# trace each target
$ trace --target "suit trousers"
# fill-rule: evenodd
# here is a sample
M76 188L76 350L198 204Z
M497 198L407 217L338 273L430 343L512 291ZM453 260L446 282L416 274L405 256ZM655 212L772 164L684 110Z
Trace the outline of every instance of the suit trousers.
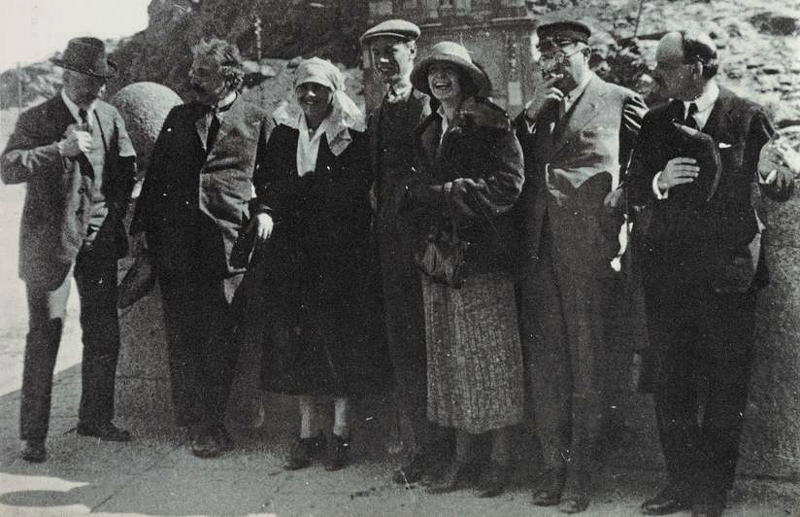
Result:
M20 436L24 440L45 439L48 431L54 368L61 339L72 275L75 279L79 296L83 348L82 363L82 392L79 409L79 421L89 425L100 425L110 422L114 416L114 398L115 378L120 346L120 330L117 309L117 267L116 250L85 245L77 256L72 272L57 286L44 285L30 280L26 284L29 319L29 331L26 339L21 404Z
M378 217L378 239L383 287L385 316L388 344L395 376L396 394L401 415L412 436L406 440L408 451L419 452L433 445L435 438L435 426L427 420L427 357L425 335L425 325L420 274L413 257L417 244L410 221L385 209Z
M717 497L733 485L752 362L756 293L718 293L706 285L648 285L646 289L646 307L650 339L660 371L655 390L656 416L670 484L689 497Z
M222 425L239 354L239 342L235 336L239 319L239 298L229 295L235 292L242 278L241 274L226 278L207 277L190 270L184 271L162 271L158 272L167 334L169 362L172 395L177 424L181 426L196 426L204 430L211 430Z
M607 313L611 305L609 301L613 287L612 278L579 274L569 269L558 261L554 253L551 235L546 227L543 238L542 253L530 280L529 289L522 289L527 299L523 299L523 330L526 343L529 381L536 430L542 447L543 459L546 468L557 469L568 467L571 471L590 473L598 469L597 448L606 407L605 390L607 351Z

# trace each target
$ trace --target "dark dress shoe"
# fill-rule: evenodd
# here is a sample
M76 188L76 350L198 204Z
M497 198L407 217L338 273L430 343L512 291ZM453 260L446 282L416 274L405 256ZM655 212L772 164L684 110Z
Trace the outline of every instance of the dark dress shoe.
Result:
M332 434L330 444L328 448L328 452L325 463L325 470L330 471L340 470L346 466L349 460L350 442L348 438L341 437L335 434Z
M83 436L95 437L105 441L124 442L132 441L131 434L127 431L117 427L111 422L100 424L79 423L77 427L77 434Z
M565 479L565 473L563 469L559 468L547 469L540 477L533 493L532 503L537 506L553 506L559 504L563 490Z
M688 509L691 505L688 499L680 496L675 489L667 488L655 497L647 500L641 506L641 510L644 515L667 515Z
M317 436L308 438L300 438L296 440L290 449L288 457L283 467L286 470L296 470L304 468L310 465L313 459L322 455L326 449L326 442L325 435L320 432Z
M428 456L422 453L417 453L412 456L410 461L395 471L392 478L394 483L401 484L411 484L421 481L431 467L431 462Z
M25 441L21 454L22 459L31 463L40 463L45 461L47 456L45 445L45 440L34 439Z
M430 483L426 490L430 494L441 494L450 492L465 488L474 482L477 471L475 465L456 460L448 467L441 477Z
M559 505L559 509L562 513L571 514L583 512L588 508L592 486L591 482L592 476L588 470L576 470L569 471Z
M213 458L218 457L234 449L234 443L232 437L222 426L209 430L200 430L191 441L190 449L193 455L200 458Z
M495 497L503 493L510 477L511 470L510 466L492 462L484 469L476 487L476 496L480 498L488 498Z
M559 505L559 509L562 513L571 514L579 513L585 511L589 505L589 496L587 492L579 493L572 492L572 493L566 495L562 495Z

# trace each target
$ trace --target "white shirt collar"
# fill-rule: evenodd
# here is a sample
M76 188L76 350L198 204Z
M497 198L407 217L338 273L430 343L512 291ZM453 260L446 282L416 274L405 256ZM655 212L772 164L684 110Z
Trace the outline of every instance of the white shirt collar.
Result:
M440 146L445 134L449 128L449 124L445 115L445 112L442 105L440 105L436 112L440 116L441 120Z
M219 110L223 109L229 106L236 100L237 96L237 91L232 89L225 97L215 104L215 109Z
M76 122L80 123L82 122L80 117L79 112L81 108L73 101L69 98L64 89L61 89L61 95L62 99L65 104ZM89 105L88 109L86 109L87 113L87 119L90 126L93 125L93 116L95 109L96 104L96 100Z
M704 92L696 99L689 101L683 101L684 109L684 119L688 113L689 108L692 103L697 104L697 112L694 116L699 128L703 128L708 120L709 116L714 105L719 96L720 92L718 85L714 80L710 80Z
M412 86L410 82L394 85L390 85L385 96L387 100L391 103L395 102L399 102L407 99L410 95L412 90Z
M305 115L301 112L299 115L298 127L299 135L297 148L296 161L298 175L302 177L306 174L315 170L319 148L323 135L325 135L328 142L332 141L331 136L327 134L330 129L330 125L327 116L322 122L318 128L312 134L308 127Z

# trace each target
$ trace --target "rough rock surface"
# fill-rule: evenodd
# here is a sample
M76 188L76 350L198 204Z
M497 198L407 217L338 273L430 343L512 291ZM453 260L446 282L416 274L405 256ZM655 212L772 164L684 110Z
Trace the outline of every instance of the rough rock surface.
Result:
M142 82L128 85L117 92L109 101L113 105L119 110L123 118L137 154L137 163L140 173L146 171L153 144L160 131L164 121L171 108L182 103L181 99L177 94L167 87L159 84L148 82Z

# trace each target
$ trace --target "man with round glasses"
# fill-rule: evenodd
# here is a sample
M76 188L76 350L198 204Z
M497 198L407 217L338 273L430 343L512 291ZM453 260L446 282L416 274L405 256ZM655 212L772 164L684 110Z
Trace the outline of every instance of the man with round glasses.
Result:
M542 74L533 98L515 121L525 155L526 179L520 203L523 231L523 252L521 286L523 335L526 346L537 433L541 442L545 469L533 495L533 503L541 506L558 505L564 513L577 513L589 507L591 476L599 467L595 454L609 396L604 384L608 356L605 335L614 279L611 262L619 250L618 235L623 221L603 210L604 197L619 184L646 108L641 98L632 91L603 81L589 69L589 28L580 22L564 21L542 25L537 29L539 58L537 65Z

